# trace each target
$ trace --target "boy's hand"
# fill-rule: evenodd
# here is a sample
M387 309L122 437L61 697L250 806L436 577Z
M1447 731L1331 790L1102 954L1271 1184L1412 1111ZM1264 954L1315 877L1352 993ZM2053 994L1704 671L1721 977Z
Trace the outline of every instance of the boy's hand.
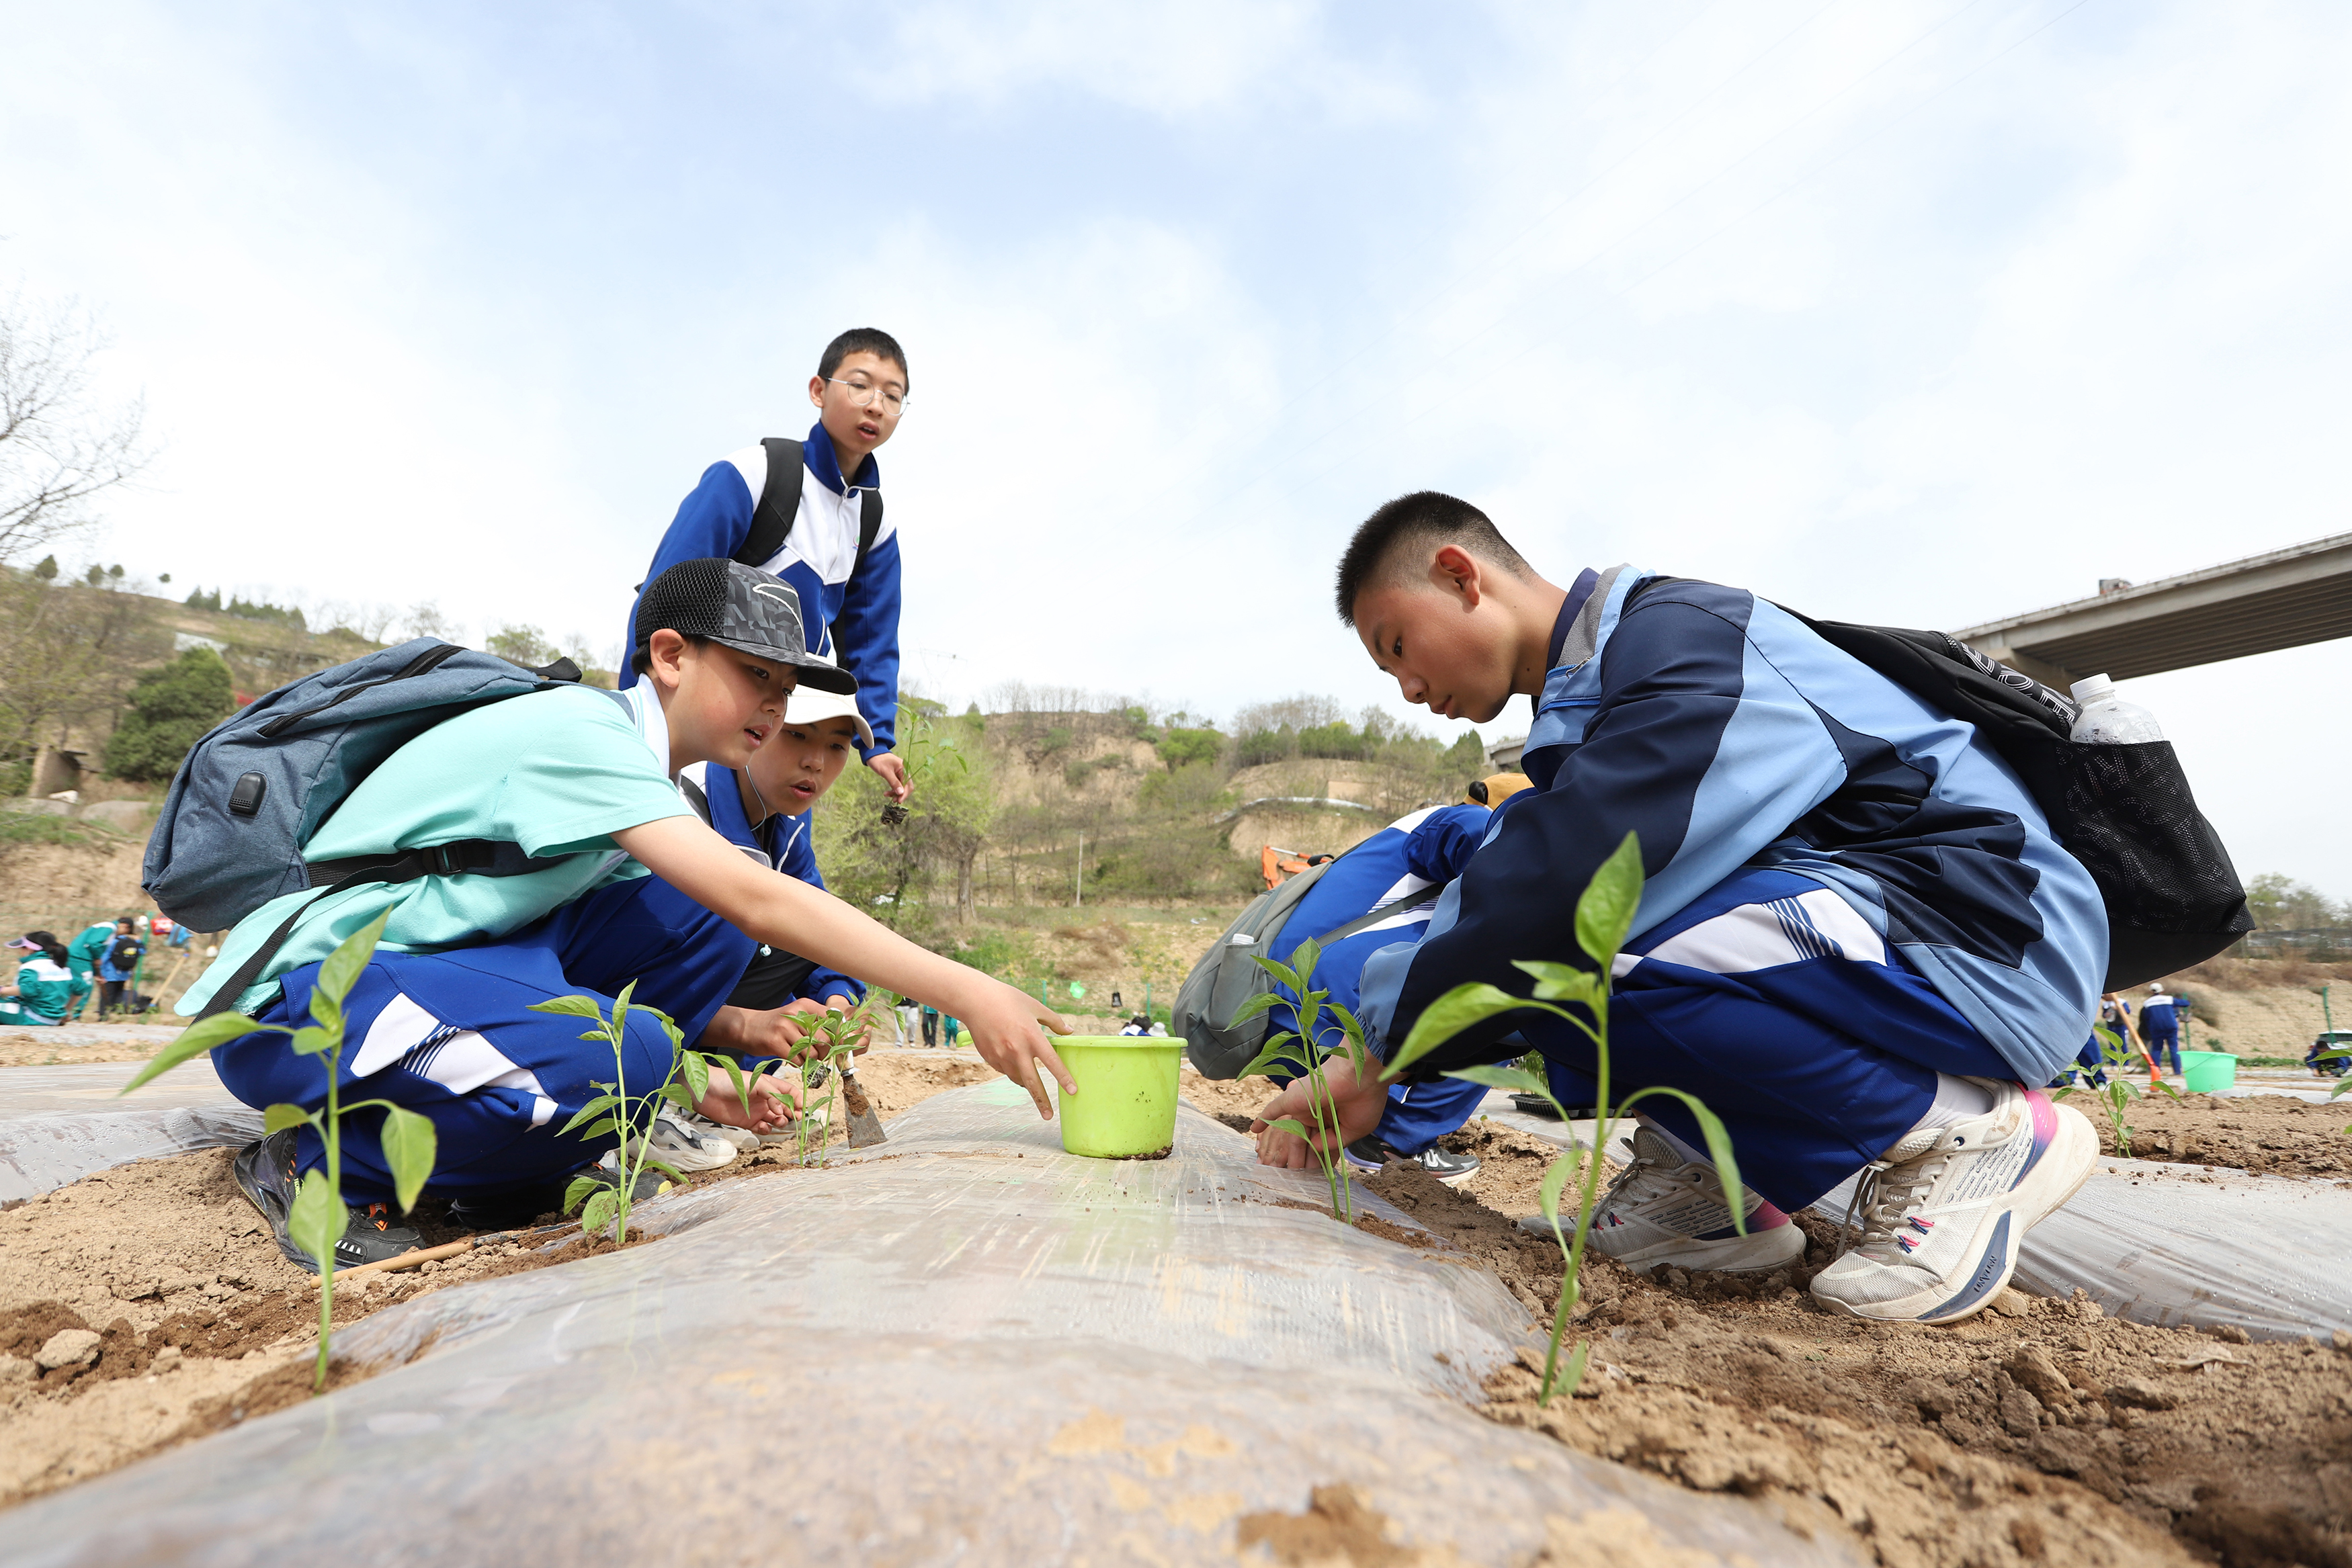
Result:
M782 1009L758 1010L725 1006L717 1010L698 1046L704 1051L760 1058L772 1058L796 1063L809 1052L805 1041L812 1030L806 1020L810 1011L822 1018L823 1005L803 999Z
M904 802L910 791L903 760L892 753L878 753L867 759L866 765L881 778L888 788L890 801L895 804Z
M1260 1164L1292 1169L1314 1169L1318 1162L1307 1141L1269 1124L1286 1116L1311 1128L1318 1125L1310 1099L1311 1079L1303 1076L1294 1082L1258 1113L1251 1130L1257 1137ZM1330 1099L1322 1120L1332 1120L1334 1107L1339 1129L1338 1144L1343 1146L1374 1132L1386 1110L1387 1091L1375 1071L1365 1082L1358 1082L1353 1066L1341 1058L1333 1058L1323 1070ZM1339 1147L1328 1150L1335 1159L1340 1155ZM1316 1143L1322 1144L1328 1134L1318 1134Z
M748 1111L737 1094L732 1076L713 1071L707 1092L696 1102L698 1113L714 1123L763 1133L780 1130L797 1119L801 1096L800 1085L762 1073L747 1079L752 1103Z
M983 1061L1031 1093L1043 1119L1052 1120L1054 1103L1045 1083L1048 1076L1068 1092L1077 1092L1077 1085L1050 1044L1046 1031L1068 1035L1072 1026L1045 1004L1002 982L982 978L983 990L965 1004L960 1019Z

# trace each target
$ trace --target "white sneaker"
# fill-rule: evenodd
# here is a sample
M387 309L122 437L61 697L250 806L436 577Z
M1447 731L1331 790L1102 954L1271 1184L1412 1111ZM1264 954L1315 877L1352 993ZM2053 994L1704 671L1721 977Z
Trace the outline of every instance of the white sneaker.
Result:
M719 1168L738 1158L738 1150L730 1141L713 1133L707 1136L684 1124L667 1107L657 1114L648 1138L631 1142L629 1153L633 1159L641 1155L640 1142L649 1142L651 1156L684 1175Z
M1736 1231L1719 1177L1710 1163L1689 1161L1648 1125L1637 1125L1631 1139L1633 1160L1618 1176L1596 1209L1588 1243L1633 1271L1645 1273L1660 1266L1733 1272L1762 1272L1783 1267L1802 1258L1806 1235L1786 1215L1750 1188L1741 1188L1747 1235Z
M760 1134L749 1129L719 1124L698 1114L686 1115L672 1111L671 1114L698 1136L707 1140L714 1137L726 1141L740 1153L747 1153L759 1148L761 1141Z
M1994 1095L1992 1111L1950 1127L1916 1130L1864 1169L1848 1220L1860 1219L1861 1240L1812 1281L1814 1297L1835 1312L1875 1320L1948 1323L1976 1313L2011 1277L2024 1232L2069 1200L2096 1165L2097 1135L2083 1114L2013 1082L1970 1078Z

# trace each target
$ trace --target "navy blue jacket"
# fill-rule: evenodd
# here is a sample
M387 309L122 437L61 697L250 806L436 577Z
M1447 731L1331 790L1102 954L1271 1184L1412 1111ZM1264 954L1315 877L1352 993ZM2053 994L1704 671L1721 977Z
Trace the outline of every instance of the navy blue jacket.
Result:
M1790 614L1744 591L1618 568L1604 574L1575 616L1537 706L1522 763L1538 788L1517 796L1440 905L1420 944L1383 950L1365 967L1363 1018L1381 1041L1401 1040L1432 999L1474 979L1525 996L1533 983L1511 961L1533 957L1584 965L1572 929L1577 895L1629 829L1638 831L1648 878L1633 934L1651 928L1742 867L1781 867L1823 883L1846 900L1973 1025L2027 1083L2046 1083L2075 1054L2096 1016L2108 939L2105 910L2089 873L2052 839L2044 815L2012 770L1974 731L1827 643ZM1416 1076L1497 1058L1492 1042L1514 1025L1507 1015L1462 1035L1416 1065Z
M710 824L714 830L761 863L820 889L825 887L813 852L812 813L791 816L772 814L755 829L749 821L734 771L714 764L694 764L682 774L705 791L710 807ZM797 988L797 997L821 1001L838 994L862 1001L866 988L863 981L820 966ZM771 951L762 946L754 963Z
M792 585L800 597L811 649L849 671L857 682L856 704L874 734L875 745L860 749L866 758L893 749L899 674L900 557L895 520L887 511L863 566L853 575L865 489L878 488L878 466L870 454L853 482L843 479L830 439L820 423L806 436L800 508L779 553L761 567ZM731 556L747 541L768 466L765 446L757 444L710 465L683 502L656 551L645 582L683 560ZM626 690L636 678L625 651L618 685ZM634 601L623 649L634 649L635 606Z

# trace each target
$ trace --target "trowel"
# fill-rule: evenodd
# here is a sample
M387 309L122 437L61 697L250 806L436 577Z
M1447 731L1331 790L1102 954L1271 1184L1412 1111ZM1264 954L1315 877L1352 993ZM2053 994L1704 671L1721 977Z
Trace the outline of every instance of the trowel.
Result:
M872 1146L887 1141L887 1135L883 1128L868 1097L856 1079L854 1068L845 1060L840 1066L842 1103L844 1107L848 1145L853 1149Z

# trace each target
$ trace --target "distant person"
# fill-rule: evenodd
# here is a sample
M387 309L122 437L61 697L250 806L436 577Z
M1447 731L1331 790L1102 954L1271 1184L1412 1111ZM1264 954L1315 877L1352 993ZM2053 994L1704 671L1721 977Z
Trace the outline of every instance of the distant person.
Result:
M20 958L12 985L0 988L0 1027L56 1027L63 1024L91 988L86 972L76 972L68 962L68 950L51 932L36 929L5 945L11 951L30 956Z
M1122 1037L1134 1036L1148 1036L1150 1031L1150 1020L1143 1015L1139 1014L1131 1018L1127 1024L1119 1032Z
M87 1005L89 997L96 992L96 972L104 955L115 939L118 928L115 919L96 921L81 931L68 944L66 962L75 977L82 983L72 1009L77 1019Z
M2315 1040L2307 1051L2305 1060L2307 1067L2316 1074L2340 1078L2347 1071L2347 1059L2342 1055L2326 1055L2331 1051L2339 1051L2352 1046L2352 1040L2330 1035L2323 1035Z
M2179 1045L2179 1015L2185 1005L2160 983L2152 985L2138 1014L2143 1041L2154 1067L2160 1071L2180 1071ZM2164 1066L2168 1057L2170 1067Z
M146 947L138 936L133 919L124 916L115 923L115 935L100 958L98 971L100 986L97 1016L102 1020L110 1011L138 1011L135 995L126 1006L124 988L135 978Z
M940 1017L942 1032L947 1049L960 1049L960 1035L961 1025L959 1019L953 1016L942 1013Z
M874 451L894 435L908 400L909 380L905 353L891 335L871 328L843 332L826 346L806 390L820 416L803 442L756 443L709 466L683 502L655 551L645 582L686 559L732 558L792 585L804 612L811 651L852 674L868 736L860 752L898 803L909 793L906 769L894 750L899 674L900 552L896 524L885 517ZM797 446L799 466L772 472L771 455L789 458ZM625 667L617 680L624 691L635 685L637 674ZM635 607L627 636L635 645Z

